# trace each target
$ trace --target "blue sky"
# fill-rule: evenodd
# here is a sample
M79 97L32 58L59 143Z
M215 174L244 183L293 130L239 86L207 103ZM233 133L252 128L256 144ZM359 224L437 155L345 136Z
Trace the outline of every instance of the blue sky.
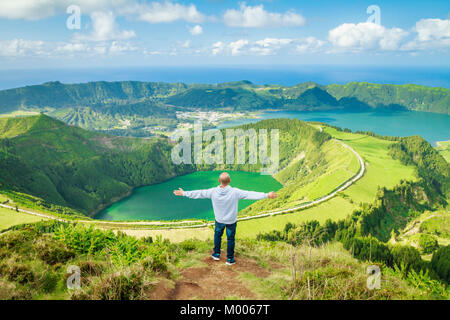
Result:
M0 5L0 68L63 67L183 65L187 66L206 65L287 65L320 64L450 66L450 1L331 1L249 0L245 1L217 0L166 1L142 0L1 0ZM67 8L74 4L80 11L80 29L67 29L67 21L71 15L66 13ZM380 23L375 19L369 22L367 8L374 4L379 10Z

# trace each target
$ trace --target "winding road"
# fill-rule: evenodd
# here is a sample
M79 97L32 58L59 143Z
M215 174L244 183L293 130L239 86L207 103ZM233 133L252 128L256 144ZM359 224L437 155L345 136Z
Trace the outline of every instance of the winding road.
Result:
M242 221L289 213L314 206L327 201L332 198L338 193L346 189L360 179L364 175L365 169L365 165L361 156L351 147L339 140L333 138L333 140L338 142L351 151L357 158L360 164L360 170L356 175L342 183L331 193L311 202L305 203L298 206L285 209L265 212L251 216L238 218L238 221ZM214 222L192 225L183 225L184 222L168 222L164 225L175 224L172 226L156 228L152 228L152 230L175 229L200 228L211 226ZM67 220L53 216L18 208L18 211L48 219L52 219L63 222L69 222ZM0 203L0 207L15 210L17 208ZM133 225L148 225L148 223L140 224L139 222L133 223ZM93 221L81 220L80 222L92 223ZM106 222L94 221L100 224L104 223L106 224L112 222ZM114 225L120 225L122 222L113 222Z

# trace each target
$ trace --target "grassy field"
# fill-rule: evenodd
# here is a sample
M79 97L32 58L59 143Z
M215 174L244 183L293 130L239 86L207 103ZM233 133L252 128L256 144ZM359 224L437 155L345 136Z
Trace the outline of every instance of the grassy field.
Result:
M322 196L330 193L335 189L343 182L355 175L359 170L359 164L357 159L352 152L333 140L326 143L323 148L323 151L325 155L325 160L328 164L326 172L317 179L297 190L293 194L293 196L297 195L297 197L304 196L306 200L312 201ZM290 203L286 203L285 207L290 207Z
M447 162L450 162L450 140L448 141L443 141L437 142L437 146L436 148L441 155L445 158Z
M31 223L41 221L46 219L28 214L20 212L17 212L14 210L3 208L0 207L0 231L8 228L15 225L26 223Z
M359 163L357 158L351 151L336 140L329 140L321 146L320 153L316 150L306 150L300 154L306 156L300 160L294 161L274 176L278 180L283 183L283 188L277 192L279 197L275 200L264 200L256 202L246 209L241 211L239 215L254 215L271 210L278 209L282 209L294 207L307 202L313 201L334 191L341 184L355 175L360 169Z
M394 160L388 153L388 147L392 142L365 135L342 132L330 127L325 127L324 130L336 138L341 140L356 150L363 158L366 164L366 172L363 178L358 181L342 193L346 194L354 203L367 202L373 202L378 186L391 188L397 184L402 180L415 181L417 178L414 171L414 167L401 164L399 160Z

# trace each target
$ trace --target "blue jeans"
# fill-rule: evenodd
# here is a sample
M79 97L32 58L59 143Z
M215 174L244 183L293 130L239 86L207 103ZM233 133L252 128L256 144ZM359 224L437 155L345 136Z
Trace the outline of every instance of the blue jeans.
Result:
M214 254L220 254L221 250L221 246L222 236L225 228L226 228L227 242L227 259L234 259L235 238L237 222L233 224L223 224L216 221L215 224L214 247Z

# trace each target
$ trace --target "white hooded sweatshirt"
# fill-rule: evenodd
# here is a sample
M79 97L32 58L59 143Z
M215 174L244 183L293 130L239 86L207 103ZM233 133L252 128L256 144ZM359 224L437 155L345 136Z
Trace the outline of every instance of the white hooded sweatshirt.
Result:
M238 201L242 199L255 200L260 200L268 197L268 193L241 190L237 188L234 188L228 185L228 186L222 188L221 186L209 189L190 191L184 191L183 196L193 199L211 199L216 221L225 224L233 224L237 221Z

